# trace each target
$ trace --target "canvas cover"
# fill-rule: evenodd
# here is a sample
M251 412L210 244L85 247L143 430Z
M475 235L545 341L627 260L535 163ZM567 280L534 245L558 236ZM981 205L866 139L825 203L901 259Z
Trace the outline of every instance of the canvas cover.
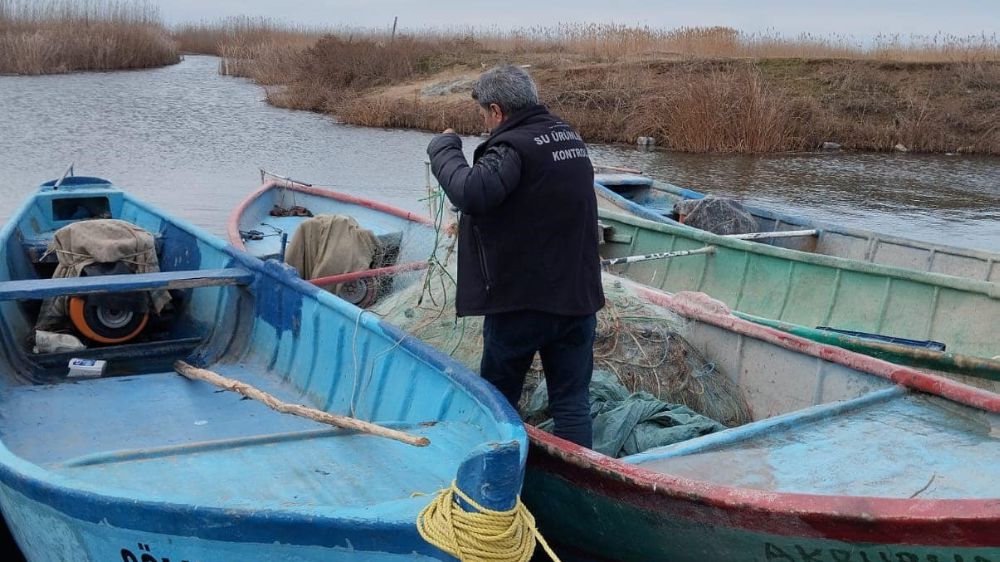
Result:
M369 269L380 248L378 240L372 231L362 228L354 218L346 215L321 215L302 221L294 234L286 251L285 262L295 268L303 279L313 279ZM340 285L324 286L330 292L337 293Z
M76 222L56 230L46 254L55 254L59 262L51 278L62 278L79 277L86 266L98 263L124 262L133 273L150 273L159 271L154 235L133 224L115 219L95 219ZM69 297L63 296L44 300L36 325L37 330L58 330L65 325ZM163 289L149 292L151 306L158 314L170 300L169 293Z

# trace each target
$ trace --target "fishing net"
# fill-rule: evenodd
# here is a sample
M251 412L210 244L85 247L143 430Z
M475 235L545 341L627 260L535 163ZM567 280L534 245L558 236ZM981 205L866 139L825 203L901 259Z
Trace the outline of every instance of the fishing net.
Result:
M630 393L646 392L660 400L687 406L699 413L730 426L740 425L752 420L750 409L739 388L683 338L686 320L670 310L642 299L631 292L628 285L607 274L603 279L607 304L599 313L594 353L595 367L612 373ZM402 289L379 300L370 310L384 319L454 358L478 373L483 343L481 317L456 317L454 304L456 280L452 252L455 244L452 239L435 252L429 261L432 265L427 271L407 273L421 277L418 282L410 282ZM526 380L523 405L543 378L540 361L537 357Z
M674 204L674 212L678 214L684 224L698 229L722 235L751 233L758 231L756 219L739 202L732 199L709 196L702 199L690 199L681 201Z

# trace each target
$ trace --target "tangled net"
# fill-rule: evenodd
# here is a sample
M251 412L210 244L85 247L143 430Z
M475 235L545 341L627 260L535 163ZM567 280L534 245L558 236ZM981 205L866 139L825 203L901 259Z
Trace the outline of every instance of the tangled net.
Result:
M670 310L643 300L631 293L626 286L612 276L604 276L606 306L597 314L598 322L594 351L595 367L614 373L622 384L632 392L645 391L667 402L683 404L728 426L736 426L752 420L751 411L739 387L709 362L682 337L687 320ZM454 275L447 264L440 262L425 273L423 283L410 283L407 288L378 302L371 310L389 322L412 334L478 372L483 342L481 317L456 318L454 303ZM524 397L529 395L542 378L541 364L537 358L526 380Z

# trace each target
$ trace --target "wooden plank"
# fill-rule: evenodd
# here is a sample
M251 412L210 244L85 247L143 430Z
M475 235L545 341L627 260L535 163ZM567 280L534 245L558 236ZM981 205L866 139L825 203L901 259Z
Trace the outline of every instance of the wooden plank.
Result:
M227 285L245 285L250 283L254 276L251 272L240 268L181 271L52 279L36 279L0 282L0 301L30 299L40 299L65 295L74 295L100 293L142 291L161 289L168 290Z

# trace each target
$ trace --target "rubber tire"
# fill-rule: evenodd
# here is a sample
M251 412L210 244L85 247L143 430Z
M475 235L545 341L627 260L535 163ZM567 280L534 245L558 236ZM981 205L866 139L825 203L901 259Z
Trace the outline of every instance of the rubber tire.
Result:
M377 300L379 291L379 285L376 279L371 277L365 277L343 283L337 293L339 297L361 308L367 308L373 304ZM344 290L344 285L362 283L364 284L360 291L356 291L355 294L363 292L358 300L354 301L347 297ZM352 285L352 289L356 288Z
M119 328L109 328L103 325L96 315L95 308L86 306L86 299L79 297L71 297L69 305L69 316L74 326L84 337L98 343L109 344L117 344L127 342L135 338L145 327L149 319L149 313L133 314L133 318L126 325Z

